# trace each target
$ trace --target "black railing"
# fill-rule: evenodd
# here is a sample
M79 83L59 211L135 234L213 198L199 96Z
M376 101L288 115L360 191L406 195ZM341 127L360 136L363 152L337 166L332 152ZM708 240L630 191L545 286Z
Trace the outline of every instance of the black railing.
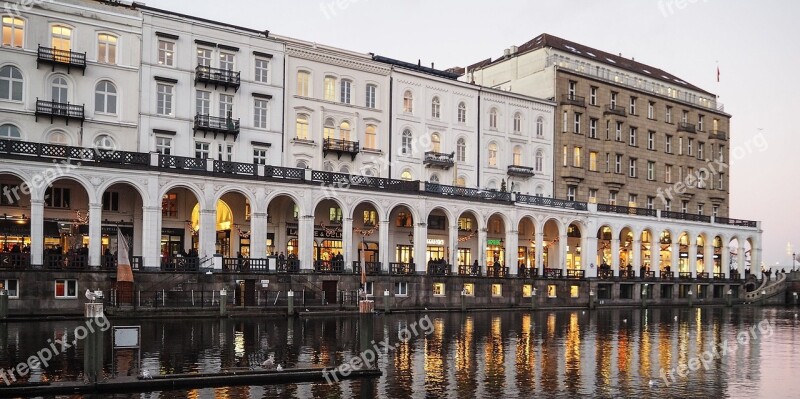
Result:
M264 175L265 178L274 179L303 180L305 180L305 170L298 168L283 167L266 165L264 169L265 170Z
M409 181L368 176L347 174L333 172L317 171L312 171L311 176L312 181L323 183L325 185L338 188L361 187L366 188L398 192L419 192L419 183L415 181Z
M737 271L734 271L730 272L730 278L734 280L740 280L741 278L741 274Z
M588 209L588 206L586 202L582 202L566 200L522 194L516 194L516 202L532 205L566 209L584 211Z
M635 271L633 270L620 270L620 278L623 279L635 279L636 277Z
M725 273L713 273L713 279L716 280L725 280L726 278Z
M563 277L563 270L559 268L545 268L543 273L543 277L546 278L559 278Z
M229 117L218 117L202 114L195 114L193 129L196 131L204 131L218 133L238 135L240 128L240 120Z
M222 264L223 270L241 272L254 272L265 273L269 272L269 259L263 258L222 258Z
M448 169L454 165L454 153L449 154L431 151L429 151L424 153L424 159L423 164L430 166L435 166L442 167Z
M276 272L281 273L298 273L300 270L300 261L297 259L287 259L281 260L279 259L276 265Z
M162 271L173 271L177 272L188 271L199 271L200 259L197 257L162 257L160 263Z
M605 269L601 269L599 270L598 271L598 278L601 279L610 279L614 278L614 272L613 270Z
M389 265L389 273L392 275L415 275L415 263L390 262Z
M694 214L670 211L661 211L661 217L671 219L684 220L689 221L710 223L711 217L709 216Z
M149 166L151 161L150 154L146 153L133 152L114 150L95 150L94 153L95 159L99 162L103 163L126 164L144 166Z
M693 277L691 272L679 272L679 279L692 279Z
M532 177L536 174L534 168L530 167L515 165L509 165L507 168L507 175L517 177Z
M195 82L201 82L206 84L213 83L215 86L220 85L226 87L232 87L236 89L240 86L240 72L223 69L208 67L210 66L198 65L195 70Z
M757 227L757 222L755 221L728 218L726 217L715 217L714 222L718 224L723 224L736 226L747 227Z
M30 266L30 254L26 253L15 253L0 253L0 268L5 269L28 269Z
M196 170L205 171L207 168L207 162L205 158L198 158L184 157L172 155L167 155L159 154L159 168L168 168L188 170Z
M45 47L39 45L37 52L37 69L40 62L54 65L65 65L68 69L74 67L85 71L86 65L86 53L80 53L67 50L63 50L55 48Z
M569 278L573 278L580 279L585 278L585 271L583 270L567 269L566 273L567 271L566 277Z
M585 98L580 96L577 96L573 94L562 94L561 100L561 104L580 106L581 107L585 107Z
M655 271L645 271L643 277L646 279L654 279L656 278Z
M324 138L322 148L324 157L329 153L336 153L338 158L340 158L342 154L347 154L351 155L351 161L360 152L359 143L358 141L351 141L342 139Z
M697 274L696 278L699 279L708 279L709 277L709 273L705 272L697 272Z
M480 276L481 274L481 266L475 265L459 265L458 271L458 275L461 276Z
M709 134L709 138L712 139L720 140L724 141L727 140L727 134L725 131L717 130L711 130Z
M243 175L256 176L258 171L257 164L252 164L228 161L214 160L213 163L213 172L228 175Z
M679 122L677 127L677 131L683 131L691 133L696 133L696 129L695 125L690 123L684 122Z
M382 267L381 262L365 262L365 275L377 275L381 274L381 269ZM353 272L356 274L361 274L362 270L361 269L361 261L353 261L352 264Z
M344 261L329 261L315 260L314 263L314 268L315 272L320 273L336 273L336 274L344 272Z
M88 255L45 254L44 259L44 267L48 269L60 269L83 270L88 268Z
M538 269L534 267L526 268L528 267L520 267L518 271L518 277L523 278L533 278L538 277Z
M477 199L498 201L511 202L511 193L491 190L482 190L474 188L459 187L426 182L425 185L425 191L428 193L451 196L456 196Z
M650 209L644 208L615 205L604 204L598 203L597 208L599 212L606 212L611 213L654 217L658 215L655 209Z
M486 277L503 278L507 276L508 274L508 267L505 267L497 265L492 265L494 266L487 266L486 275Z
M428 275L435 276L446 276L450 274L451 265L448 264L430 263L429 262L427 270Z
M661 271L660 275L661 279L674 279L674 272Z
M626 116L626 111L624 107L617 105L607 104L605 107L604 113L607 114L613 114L624 117Z
M35 116L38 120L39 115L40 116L50 117L52 123L53 119L57 117L65 118L68 124L69 120L72 119L78 120L82 122L85 119L84 114L84 106L67 103L63 103L55 101L39 100L37 97L36 102Z

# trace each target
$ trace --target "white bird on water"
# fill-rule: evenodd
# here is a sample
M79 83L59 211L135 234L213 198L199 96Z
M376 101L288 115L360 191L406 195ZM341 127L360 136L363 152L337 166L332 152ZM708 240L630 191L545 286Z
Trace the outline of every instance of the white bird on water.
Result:
M677 321L678 320L678 316L674 316L674 320Z
M87 289L85 293L85 297L92 303L94 303L97 298L96 294L92 291L88 289Z
M622 320L624 322L622 323L627 323L627 318L626 318Z
M142 378L145 379L152 379L152 377L149 371L147 370L143 370L142 373Z

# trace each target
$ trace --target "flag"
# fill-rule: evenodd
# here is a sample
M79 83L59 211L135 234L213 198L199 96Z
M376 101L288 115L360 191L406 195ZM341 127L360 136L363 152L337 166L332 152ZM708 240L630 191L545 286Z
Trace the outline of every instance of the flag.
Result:
M117 242L118 246L117 253L117 282L133 282L133 277L129 254L129 248L125 238L120 229L118 227L117 236Z
M717 82L720 82L720 70L718 66L717 67Z
M360 256L361 272L361 283L364 290L365 296L366 298L366 275L365 252L365 245L363 236L362 235L361 252Z

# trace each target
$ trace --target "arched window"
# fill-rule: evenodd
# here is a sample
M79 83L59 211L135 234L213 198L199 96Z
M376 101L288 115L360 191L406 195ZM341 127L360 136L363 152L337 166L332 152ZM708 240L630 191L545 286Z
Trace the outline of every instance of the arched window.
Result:
M536 123L536 133L537 137L541 137L543 136L544 126L544 122L542 117L538 117Z
M64 52L71 51L71 35L72 29L68 27L59 25L52 26L51 35L51 47L56 50L62 50L56 53L57 58L63 58L63 62L69 62L69 54Z
M310 95L310 73L306 71L298 71L297 76L297 95L307 97Z
M457 121L460 123L466 123L466 106L464 102L460 102L458 105L457 117Z
M365 140L364 147L370 149L378 149L377 142L377 129L375 125L366 125L365 134Z
M440 137L438 133L433 133L431 136L431 150L438 153L441 152L441 141Z
M498 148L496 143L490 143L488 147L488 165L491 167L496 167L497 165L497 154Z
M324 123L323 130L323 137L324 139L328 139L335 138L335 123L333 119L331 118L327 118Z
M405 129L402 134L401 149L401 155L405 155L410 156L412 153L412 143L413 137L411 132L409 129Z
M535 190L535 195L540 197L544 196L544 190L542 186L540 185L538 185Z
M304 114L298 114L296 120L296 139L307 140L308 138L309 126L308 115Z
M9 15L4 15L2 18L2 46L5 46L21 48L24 46L24 32L25 20L21 18L17 18Z
M440 179L438 175L438 174L433 173L435 174L432 174L429 181L430 181L430 183L438 184L440 183Z
M65 132L58 130L56 130L49 133L47 140L48 144L63 145L73 145L70 136Z
M411 172L408 170L406 170L401 173L400 179L406 181L411 181L413 178Z
M413 95L411 91L407 89L404 93L403 100L403 112L406 113L412 113L413 111Z
M498 112L496 108L492 108L490 111L489 120L489 124L490 128L495 129L497 129L497 124Z
M323 164L323 170L327 172L333 172L334 170L333 163L329 161L325 161Z
M490 190L497 190L497 182L494 180L490 180L487 185L487 189Z
M22 136L20 131L18 127L14 125L10 124L4 124L0 126L0 139L15 140L21 140Z
M340 139L343 140L349 141L350 139L351 128L349 122L345 121L343 121L340 125L339 129L340 131Z
M457 140L456 151L456 160L459 162L465 162L466 158L466 143L464 138L460 138Z
M68 103L69 99L68 95L69 87L66 79L62 76L55 76L51 81L51 101L59 103Z
M346 165L342 165L339 170L340 173L345 174L350 174L350 170L348 166Z
M296 167L302 169L306 169L308 168L308 164L307 161L303 160L298 160L296 164Z
M23 78L20 70L13 66L8 65L0 68L0 99L16 101L22 101L23 87Z
M112 151L117 149L117 145L113 138L106 134L101 134L95 138L93 142L94 148L102 150L108 150Z
M103 80L96 85L95 98L95 111L100 113L117 114L117 93L115 85L109 81Z
M432 102L431 113L431 117L436 119L440 118L440 101L438 97L433 97Z
M522 129L522 117L521 115L518 111L516 114L515 112L513 126L514 133L521 133Z
M513 150L513 165L516 166L521 166L522 164L522 150L521 146L515 146Z
M97 59L99 63L116 64L117 42L117 37L113 35L107 34L98 34L98 50Z
M455 186L462 187L466 187L466 178L463 176L459 176L456 181Z
M543 157L543 153L541 150L537 150L535 157L535 168L536 172L542 172L543 170L543 165L544 161Z
M323 98L328 101L335 101L336 77L330 76L325 76L324 81L324 89Z

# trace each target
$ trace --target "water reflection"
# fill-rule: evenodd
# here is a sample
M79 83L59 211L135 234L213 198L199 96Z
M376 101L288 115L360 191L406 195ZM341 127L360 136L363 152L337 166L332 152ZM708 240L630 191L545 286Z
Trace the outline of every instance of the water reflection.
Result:
M491 398L572 397L785 397L798 389L789 371L800 367L800 357L793 355L800 336L794 310L753 308L730 309L704 308L700 309L636 309L584 311L428 314L433 326L431 335L412 336L408 342L398 341L398 332L414 325L423 315L408 314L373 317L376 343L388 338L389 348L379 347L378 365L385 375L373 381L343 381L334 385L318 384L185 390L129 397L190 398L262 398L285 397L320 398L378 397L397 398L420 397L486 397ZM188 320L116 320L115 325L142 325L142 367L154 374L205 372L256 368L269 357L286 367L322 367L338 364L358 353L358 318L330 317L306 319ZM0 367L8 369L47 345L48 340L73 340L78 321L11 322L0 325ZM81 341L29 375L29 381L80 380L84 364ZM725 358L708 361L709 369L701 367L667 387L658 374L691 362L724 341L730 346ZM107 345L106 376L137 374L134 354L127 352L112 353ZM764 337L755 325L765 318L774 328L773 335ZM737 343L742 333L750 337L746 344Z

